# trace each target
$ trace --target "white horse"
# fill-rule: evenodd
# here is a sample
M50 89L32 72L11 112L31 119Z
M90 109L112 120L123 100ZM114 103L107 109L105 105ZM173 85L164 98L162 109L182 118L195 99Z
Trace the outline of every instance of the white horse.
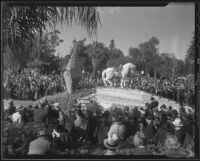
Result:
M120 67L121 77L121 88L127 87L126 86L126 82L129 76L131 79L131 83L132 81L131 75L132 76L134 74L136 66L134 64L130 63L125 63L127 64L122 65L124 66L120 65L119 69Z
M110 86L113 86L113 82L111 82L111 79L114 77L120 77L121 79L121 88L127 87L126 86L126 80L128 77L128 76L133 74L135 70L135 65L131 63L126 63L126 64L122 66L123 65L120 65L119 70L119 72L116 68L112 67L105 69L102 73L102 79L104 83L104 84L107 88L108 84L106 83L108 82Z
M111 87L113 86L113 82L111 80L113 77L117 75L116 69L113 67L109 67L111 68L106 68L108 69L103 70L102 75L102 79L105 86L107 87L109 85L107 84L108 82Z

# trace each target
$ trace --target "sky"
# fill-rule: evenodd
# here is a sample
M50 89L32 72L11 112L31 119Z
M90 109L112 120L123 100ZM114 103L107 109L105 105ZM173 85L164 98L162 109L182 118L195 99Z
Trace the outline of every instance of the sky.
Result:
M60 56L64 56L69 53L72 46L72 42L74 39L78 40L87 39L86 44L91 43L95 40L102 42L108 47L111 39L114 39L116 47L123 51L124 55L128 55L128 51L130 47L138 47L139 44L147 41L153 36L158 38L160 42L159 47L159 53L174 53L178 59L184 59L188 48L192 39L195 28L195 12L193 3L180 3L176 4L170 4L166 7L108 7L98 8L98 12L100 13L100 18L102 26L98 25L97 35L93 37L89 37L85 28L77 25L74 25L71 27L65 25L61 28L58 24L57 28L61 33L59 37L65 41L56 48L56 54L60 53Z

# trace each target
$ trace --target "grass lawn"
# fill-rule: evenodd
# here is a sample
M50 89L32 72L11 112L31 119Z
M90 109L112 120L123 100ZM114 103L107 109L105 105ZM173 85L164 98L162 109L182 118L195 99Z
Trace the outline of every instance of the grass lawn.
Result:
M13 100L15 106L20 105L22 105L26 107L26 106L31 105L32 105L34 101L28 100ZM4 106L4 110L8 109L7 108L8 102L10 100L4 99L3 102Z

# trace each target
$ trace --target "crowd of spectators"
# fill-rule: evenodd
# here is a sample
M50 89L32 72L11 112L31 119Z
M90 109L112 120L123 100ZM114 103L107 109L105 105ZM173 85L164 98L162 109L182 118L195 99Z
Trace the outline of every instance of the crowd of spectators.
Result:
M164 97L165 98L176 101L176 102L194 107L195 97L194 77L194 75L187 75L184 77L178 77L174 78L173 82L168 79L162 79L162 80L157 78L157 79L150 77L147 74L146 76L142 75L137 75L127 79L127 88L137 89L145 91L149 93ZM115 85L115 87L120 87L120 79L115 79L114 82L116 82Z
M28 100L36 100L43 97L48 95L52 95L56 93L62 92L65 90L65 86L64 79L62 75L54 74L48 75L42 74L36 70L26 68L20 73L9 70L4 70L4 98L7 99L13 98L11 99ZM194 107L195 98L194 81L194 75L187 75L184 77L179 77L175 78L173 82L166 79L161 80L152 78L147 76L142 76L137 76L131 78L134 80L128 80L128 88L138 89L167 98L174 101ZM80 81L77 86L76 89L85 88L91 88L97 86L104 86L100 76L101 75L100 71L96 80L93 75L89 72L83 71ZM120 85L120 79L114 79L114 83L116 87Z
M150 101L145 104L145 108L136 106L120 108L114 106L106 110L101 110L97 108L94 108L92 102L85 104L77 101L69 110L65 110L61 109L58 102L55 102L50 104L47 99L42 99L28 107L19 106L15 107L12 100L9 101L8 109L4 114L4 120L15 126L23 126L32 123L33 128L32 129L36 135L30 139L30 133L26 129L19 137L18 142L13 141L3 141L3 153L5 156L16 155L97 155L119 155L152 156L157 156L165 158L193 158L195 155L194 147L195 131L195 124L194 113L187 113L184 106L180 106L178 111L171 106L159 105L159 103L153 96ZM21 149L17 151L16 149Z
M3 80L4 94L4 98L7 99L27 100L36 100L45 96L50 95L64 91L65 86L63 77L60 75L52 73L51 75L43 74L38 70L36 69L25 68L27 69L23 69L20 73L18 71L9 69L8 70L4 70Z

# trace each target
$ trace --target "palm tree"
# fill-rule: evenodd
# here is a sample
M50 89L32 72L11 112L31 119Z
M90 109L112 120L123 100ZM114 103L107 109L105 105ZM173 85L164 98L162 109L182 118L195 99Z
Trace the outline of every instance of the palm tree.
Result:
M34 5L28 6L13 6L6 2L2 4L2 25L3 49L7 46L12 49L15 57L19 54L17 52L19 48L23 48L23 40L27 38L33 37L35 34L39 33L40 37L40 41L42 41L43 30L45 30L49 27L54 29L58 23L64 24L65 23L70 26L74 23L78 24L86 28L89 35L91 36L96 33L98 24L100 23L100 19L99 14L96 7L71 7L65 6L61 7L51 6L38 6Z

